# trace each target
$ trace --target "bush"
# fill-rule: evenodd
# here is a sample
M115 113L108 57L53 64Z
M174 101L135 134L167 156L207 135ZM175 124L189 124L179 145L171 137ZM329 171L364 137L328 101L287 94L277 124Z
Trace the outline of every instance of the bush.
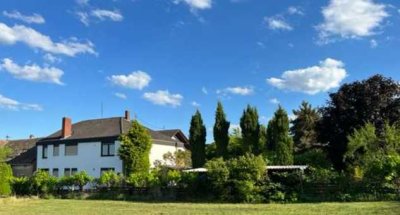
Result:
M216 196L220 196L224 195L224 192L226 192L226 186L228 182L229 178L229 170L225 161L221 158L217 158L209 161L205 164L205 166L208 170L207 175L209 181L210 181L213 191Z
M83 190L83 187L90 182L93 181L93 178L86 173L85 171L82 171L72 176L72 180L74 185L79 187L79 189L82 193Z
M27 177L14 177L13 179L12 177L11 183L12 189L14 194L20 196L26 196L31 194L31 186L30 179Z
M148 173L141 173L143 172L136 173L132 173L126 180L126 182L127 184L136 188L147 188L155 186L159 184L159 180L158 177L157 172L152 171Z
M332 165L328 158L326 153L320 149L311 149L297 155L295 155L295 164L300 165L308 165L315 168L323 168L328 169L332 167Z
M247 155L236 157L238 158L232 159L228 162L228 166L230 174L230 178L236 180L242 180L257 181L261 180L266 174L266 163L262 157L260 156L255 156L252 154L245 154Z
M35 172L30 181L33 191L37 194L48 194L52 193L55 189L57 184L57 178L52 176L50 176L48 172L39 170L40 171Z
M0 196L6 196L10 195L12 191L10 183L10 181L12 178L12 170L10 166L8 164L4 163L0 163Z
M122 176L118 175L116 172L112 171L107 171L102 174L98 180L98 184L101 186L104 186L108 188L113 188L117 187L121 185L123 179Z

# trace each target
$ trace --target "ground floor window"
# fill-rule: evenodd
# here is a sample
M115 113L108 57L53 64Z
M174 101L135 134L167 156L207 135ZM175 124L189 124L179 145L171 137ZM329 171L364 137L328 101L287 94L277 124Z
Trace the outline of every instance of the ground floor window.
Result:
M57 168L53 168L52 173L53 176L55 177L59 177L59 169Z
M71 176L72 176L76 174L77 172L77 168L65 168L64 171L64 176L68 176L66 177Z
M101 168L100 173L100 175L104 175L102 174L109 171L115 171L115 168Z

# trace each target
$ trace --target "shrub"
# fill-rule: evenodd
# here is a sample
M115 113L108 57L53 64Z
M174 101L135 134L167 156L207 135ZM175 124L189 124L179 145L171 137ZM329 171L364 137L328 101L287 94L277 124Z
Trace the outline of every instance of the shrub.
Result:
M35 172L30 181L33 191L37 194L49 194L53 192L57 184L57 178L54 177L49 175L49 173L45 171L40 170L36 172Z
M11 181L11 183L12 189L14 194L20 196L30 195L31 193L31 186L30 179L27 177L13 177Z
M156 171L151 171L147 173L143 172L137 173L133 173L126 179L126 183L131 186L138 188L143 188L157 186L159 183L158 172Z
M168 186L177 186L181 179L181 175L180 171L176 170L169 170L167 174L167 182Z
M116 172L112 171L106 171L108 172L104 172L100 177L98 181L99 185L104 186L108 188L114 188L120 186L122 182L122 176L118 175Z
M228 166L230 174L230 179L241 180L258 181L262 179L266 174L266 163L262 157L260 156L255 156L252 154L245 154L247 155L237 157L237 158L233 159L228 162Z
M86 173L85 171L82 171L72 176L72 180L74 185L79 187L79 189L82 193L83 190L83 187L90 182L93 181L93 178Z
M10 181L12 177L12 170L10 166L8 164L4 163L0 163L0 196L6 196L10 195L12 191L11 188Z
M327 169L332 167L332 165L329 160L326 153L320 149L311 149L297 155L295 155L295 164L302 165L308 165L312 167L319 168L323 168Z
M217 196L221 196L226 189L226 185L229 179L229 170L225 161L221 158L217 158L209 161L205 164L205 166L208 170L207 175L209 181L210 181L212 188L214 192Z

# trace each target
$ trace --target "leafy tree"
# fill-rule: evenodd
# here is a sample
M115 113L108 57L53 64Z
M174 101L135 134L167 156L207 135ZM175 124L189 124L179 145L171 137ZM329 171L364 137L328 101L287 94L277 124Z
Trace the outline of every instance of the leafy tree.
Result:
M261 148L259 140L260 138L260 127L258 113L257 109L248 105L246 109L243 112L243 114L240 120L240 125L242 133L243 143L242 141L243 147L244 153L249 152L258 155L261 153Z
M216 146L216 147L217 156L224 157L222 158L227 158L228 154L229 134L229 132L230 122L226 120L226 116L224 112L223 107L221 102L218 102L217 109L215 115L215 122L213 130L214 138Z
M316 126L320 118L320 115L317 109L312 108L312 106L307 102L303 101L301 105L298 110L293 110L293 114L295 115L295 119L291 121L292 125L290 130L293 137L295 148L296 151L301 152L314 146L317 142L317 136Z
M85 171L81 171L78 173L73 175L72 178L73 184L79 187L79 191L82 192L84 186L94 180L93 179L91 176L89 176Z
M293 164L293 142L292 138L289 134L289 121L287 113L280 105L278 109L275 113L273 119L269 122L267 130L267 136L269 147L274 153L273 162L279 165L289 165Z
M191 152L192 164L193 168L197 168L202 167L205 163L205 155L206 133L206 128L203 122L200 112L197 110L195 114L192 117L190 125L189 137L189 141L191 145Z
M219 196L226 194L226 185L228 181L229 177L229 170L225 161L221 158L215 158L215 159L208 161L205 166L207 170L207 175L208 179L211 183L213 191Z
M50 175L49 174L49 173L45 171L39 170L38 172L37 170L31 178L31 184L34 191L38 194L48 194L54 191L55 188L57 184L57 178Z
M3 162L0 162L0 196L7 196L11 194L11 186L10 181L12 178L12 171L11 166Z
M10 148L6 146L0 146L0 162L5 162L5 161L9 155L10 155L12 151L11 148Z
M260 131L259 144L261 151L264 155L267 153L267 145L268 136L267 131L268 133L267 129L268 130L266 126L265 125L261 125L260 127Z
M380 75L376 75L366 80L353 82L349 84L345 84L335 93L330 93L330 99L325 107L321 108L322 118L318 126L319 142L328 144L329 155L336 169L345 169L345 164L342 159L347 149L348 141L347 136L357 129L361 127L367 122L369 122L376 126L378 135L383 129L385 122L392 124L400 120L400 85L395 81L389 78L384 77Z
M122 134L119 139L121 141L121 145L118 152L120 157L123 162L125 175L128 175L132 173L141 172L148 172L150 167L149 156L152 144L151 137L147 129L143 126L136 120L134 120L130 129L127 134Z
M178 168L188 168L192 166L191 158L191 154L190 151L189 151L178 150L173 153L169 152L163 155L164 164L167 166L172 166Z

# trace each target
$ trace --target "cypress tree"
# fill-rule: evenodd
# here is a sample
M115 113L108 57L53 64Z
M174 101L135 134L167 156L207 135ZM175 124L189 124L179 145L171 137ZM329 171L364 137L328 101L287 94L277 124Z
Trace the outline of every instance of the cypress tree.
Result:
M258 155L260 154L261 150L259 139L260 135L260 126L258 118L258 113L256 108L249 105L248 104L247 108L243 112L243 114L240 120L240 126L242 131L243 145L243 149L244 153L249 152Z
M287 113L280 105L278 109L275 113L273 119L269 122L268 129L269 148L274 151L274 163L280 165L289 165L293 164L293 142L292 138L289 134L289 121Z
M191 145L191 149L192 151L191 155L193 168L196 168L203 167L205 163L205 159L206 155L205 153L206 137L206 128L203 122L200 112L197 110L195 114L192 117L190 125L189 136L189 141Z
M150 165L149 157L152 144L151 137L147 129L143 126L136 120L134 120L130 129L127 134L122 134L119 139L121 143L118 153L124 165L124 174L128 175L132 173L146 173L149 171Z
M216 148L217 156L220 157L227 158L228 151L229 137L229 132L230 122L226 120L226 116L224 112L223 107L221 102L218 102L216 111L215 116L215 122L213 130L215 145L216 143Z

